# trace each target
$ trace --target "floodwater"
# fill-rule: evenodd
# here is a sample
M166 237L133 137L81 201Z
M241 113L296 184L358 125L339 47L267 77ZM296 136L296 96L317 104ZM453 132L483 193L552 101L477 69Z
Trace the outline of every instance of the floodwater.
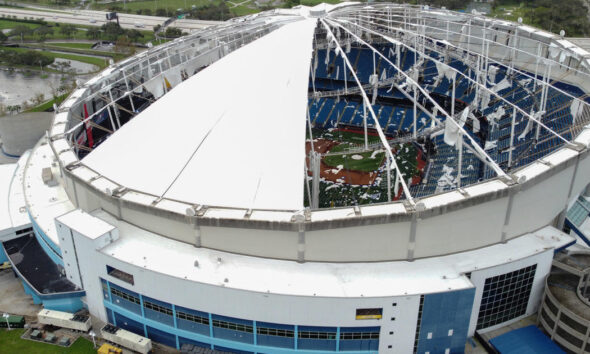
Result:
M61 79L64 75L53 73L43 73L36 71L29 72L11 71L4 69L0 69L0 104L5 106L14 105L20 105L40 94L44 95L45 100L51 99L53 91L60 87L62 83ZM88 72L88 65L94 68L94 65L76 62L71 64L71 68L79 72ZM91 76L86 75L82 76L75 76L74 79L79 83L84 82ZM83 65L78 67L78 63Z
M99 67L95 65L82 62L73 60L69 60L60 58L56 58L53 65L52 66L56 67L55 64L63 62L69 62L70 64L70 70L75 72L77 74L81 74L86 73L95 72L99 70Z
M0 104L7 106L20 104L34 97L38 94L44 94L46 100L52 98L52 86L56 89L61 85L61 75L57 74L51 74L36 72L25 73L14 71L0 70Z

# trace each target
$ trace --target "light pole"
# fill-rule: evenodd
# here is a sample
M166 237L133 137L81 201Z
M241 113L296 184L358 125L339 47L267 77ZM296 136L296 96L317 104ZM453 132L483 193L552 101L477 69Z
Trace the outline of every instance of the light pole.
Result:
M96 335L94 331L92 329L89 333L89 334L92 338L93 342L93 348L96 348L95 337Z
M11 330L10 325L8 319L11 316L7 313L3 313L2 317L3 316L5 318L7 325L8 330Z

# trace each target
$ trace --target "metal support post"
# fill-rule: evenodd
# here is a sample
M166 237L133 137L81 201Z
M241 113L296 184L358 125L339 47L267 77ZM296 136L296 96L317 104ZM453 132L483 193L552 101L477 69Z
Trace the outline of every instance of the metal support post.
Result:
M458 144L458 163L457 182L457 188L461 187L462 168L463 150L463 134L460 130L459 134L459 138L457 142Z
M512 168L512 159L514 144L515 125L516 119L516 109L513 109L513 113L512 117L511 126L510 143L508 161L508 168Z
M117 123L119 129L121 128L121 124L120 122L118 110L115 106L115 103L113 99L112 91L109 88L109 93L110 99L113 104L112 106L115 113L115 115Z
M392 199L391 192L391 164L389 156L386 153L386 159L387 179L387 185L388 201L389 203Z
M413 137L416 138L417 136L417 92L417 88L414 88L413 97Z

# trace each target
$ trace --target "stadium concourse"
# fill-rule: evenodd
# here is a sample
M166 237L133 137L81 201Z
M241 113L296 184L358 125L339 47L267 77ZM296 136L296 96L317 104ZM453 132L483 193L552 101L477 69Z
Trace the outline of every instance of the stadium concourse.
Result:
M113 65L77 89L56 111L50 130L14 164L0 168L2 183L1 257L11 261L27 292L46 308L73 312L85 306L97 318L170 347L196 346L239 353L447 353L464 351L468 338L510 324L538 312L555 254L562 255L566 248L583 248L590 209L584 192L590 182L590 112L588 105L590 54L559 36L517 23L416 5L341 3L270 11L231 20L164 44ZM30 270L43 265L43 276ZM583 348L587 336L575 343Z

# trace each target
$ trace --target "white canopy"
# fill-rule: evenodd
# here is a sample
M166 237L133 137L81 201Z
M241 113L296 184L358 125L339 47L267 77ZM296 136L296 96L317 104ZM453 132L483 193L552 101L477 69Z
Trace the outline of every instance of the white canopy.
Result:
M303 206L306 115L309 74L312 55L312 41L317 19L304 19L286 25L222 58L175 88L150 106L87 156L82 162L90 168L125 187L168 198L198 204L244 208L300 210Z

